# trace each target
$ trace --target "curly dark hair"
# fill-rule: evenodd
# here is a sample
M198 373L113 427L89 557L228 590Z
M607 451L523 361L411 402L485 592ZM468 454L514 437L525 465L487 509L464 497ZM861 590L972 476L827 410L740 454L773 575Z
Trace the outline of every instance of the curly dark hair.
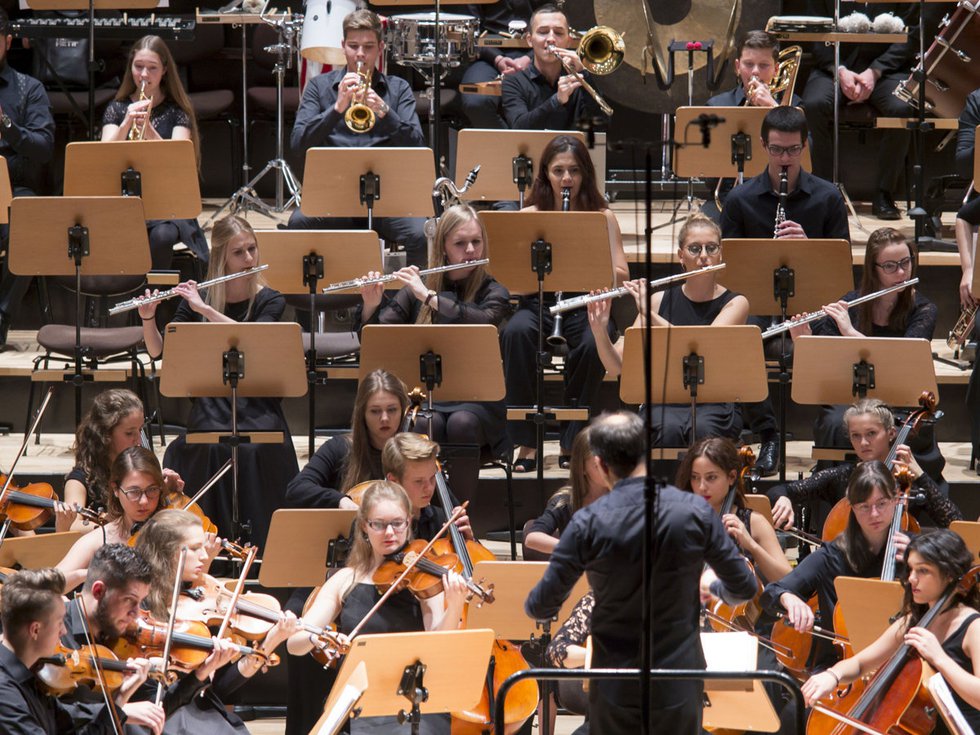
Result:
M959 535L948 529L934 529L922 533L911 540L905 551L903 560L908 570L909 564L908 560L911 553L915 552L927 563L937 567L940 576L952 583L958 581L973 565L973 554ZM907 617L907 627L913 627L929 609L927 605L916 604L913 599L907 575L902 580L904 595L901 614ZM975 585L965 594L957 593L952 599L953 604L960 603L975 609L980 609L980 590Z
M75 442L72 448L77 466L84 471L88 505L105 505L107 501L110 469L114 458L110 456L112 432L121 421L132 413L139 412L142 416L144 408L137 394L125 389L108 389L97 395L90 409L76 429Z

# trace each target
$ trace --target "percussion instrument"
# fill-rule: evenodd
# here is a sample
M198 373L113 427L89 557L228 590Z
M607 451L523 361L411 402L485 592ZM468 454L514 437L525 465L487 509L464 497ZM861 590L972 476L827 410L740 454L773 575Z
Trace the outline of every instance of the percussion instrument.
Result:
M434 66L437 56L437 30L434 13L424 12L392 16L387 27L386 42L392 59L395 63L406 65ZM442 66L455 67L464 61L472 60L476 56L474 40L479 29L479 20L471 16L448 13L439 13L438 58Z

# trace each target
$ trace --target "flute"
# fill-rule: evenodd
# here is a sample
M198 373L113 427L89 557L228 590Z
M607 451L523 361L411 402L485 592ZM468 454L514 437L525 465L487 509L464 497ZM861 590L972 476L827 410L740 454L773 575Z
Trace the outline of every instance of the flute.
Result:
M548 310L551 315L555 315L585 306L591 303L609 299L614 299L629 293L628 287L622 286L615 289L595 294L588 294L564 300L560 300ZM649 281L647 286L652 289L696 276L724 269L727 264L721 263L696 270L681 273Z
M119 303L108 310L109 316L132 310L144 305L169 299L179 295L175 288L147 297L138 297ZM197 284L197 288L205 288L220 283L256 274L269 268L269 264L264 264L240 272L214 278Z
M795 319L785 321L762 332L763 339L773 336L805 324L816 321L826 316L826 312L823 308L803 315ZM917 284L919 280L918 276L900 283L863 296L858 297L846 303L849 308L878 298L882 296L905 288Z
M321 293L325 294L358 288L368 285L389 282L397 279L396 274L388 274L373 278L357 278L346 281L330 284L322 289ZM489 264L489 258L482 258L454 264L446 265L420 270L418 276L425 276L433 274Z

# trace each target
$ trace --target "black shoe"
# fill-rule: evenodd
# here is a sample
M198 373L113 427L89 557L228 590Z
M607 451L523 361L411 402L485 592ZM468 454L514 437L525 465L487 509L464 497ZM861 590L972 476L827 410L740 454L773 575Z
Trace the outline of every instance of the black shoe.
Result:
M768 477L776 474L778 470L780 447L779 439L775 439L761 443L759 455L755 463L754 468L757 474L761 477Z
M897 220L901 218L901 214L889 192L879 190L872 203L872 215L878 219L887 220Z
M6 344L11 319L4 311L0 311L0 351L2 351Z

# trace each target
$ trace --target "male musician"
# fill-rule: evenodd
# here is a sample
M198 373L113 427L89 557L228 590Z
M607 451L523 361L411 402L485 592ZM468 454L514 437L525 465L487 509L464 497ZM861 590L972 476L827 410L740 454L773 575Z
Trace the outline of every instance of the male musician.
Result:
M815 64L803 92L803 104L813 138L813 173L821 178L832 180L833 171L834 73L838 75L842 105L868 102L879 116L904 117L910 114L909 106L893 94L900 82L907 78L912 58L912 45L907 42L890 44L868 43L841 43L840 66L835 69L834 46L820 42L813 44L811 51ZM878 153L877 190L872 201L872 214L879 219L896 220L901 216L893 198L909 144L909 134L905 129L882 130ZM909 29L909 39L919 37L915 28L918 11L916 3L877 3L872 7L875 15L891 12L903 19ZM834 18L834 0L810 0L810 15Z
M343 47L347 67L319 75L309 82L298 109L290 142L292 150L299 156L311 147L412 147L425 145L416 109L416 101L408 83L400 78L379 73L376 68L384 48L380 18L370 10L356 10L343 19ZM402 243L407 251L409 264L423 266L426 260L426 242L422 218L392 217L373 219L378 235L389 241ZM354 229L366 227L366 219L308 217L299 208L291 214L288 229ZM353 103L364 103L375 115L375 126L367 132L355 133L348 128L344 120L345 114ZM371 86L364 92L362 74L372 73ZM356 178L351 181L351 186L357 186ZM359 63L362 75L357 73Z
M524 611L535 619L550 619L556 614L582 572L587 574L596 599L592 617L593 665L597 668L638 667L643 583L642 565L647 441L643 421L630 411L604 415L592 424L590 444L598 468L613 488L611 492L575 514L563 533L543 577L527 598ZM755 593L757 581L714 512L702 498L671 487L659 487L654 530L653 588L647 591L652 607L652 668L703 669L705 664L698 634L699 584L710 587L712 593L729 601L750 599ZM590 688L590 730L601 733L628 733L640 730L639 684L635 681L594 681ZM702 683L657 681L651 690L651 732L699 733L702 705ZM706 563L715 571L702 573Z
M64 620L66 609L62 594L65 584L64 576L56 569L20 570L8 577L0 594L0 617L4 631L0 640L0 731L7 735L59 735L67 732L114 733L112 714L104 704L68 703L42 693L33 671L40 658L54 655L60 638L65 632ZM150 663L146 659L134 659L129 662L135 671L127 676L115 696L120 722L150 726L159 735L163 725L163 712L155 705L135 707L128 703L129 698L146 679Z
M753 106L771 108L781 104L771 95L769 85L775 77L778 70L779 45L776 39L764 30L753 30L746 33L736 45L736 55L734 66L737 82L733 89L711 97L706 104L710 106ZM794 94L792 105L799 106L801 99Z
M0 7L0 154L6 159L13 196L33 196L38 191L43 165L52 157L55 127L48 98L41 82L12 68L7 62L7 54L12 42L9 19L5 11ZM8 225L0 225L0 253L3 266L0 281L0 352L4 348L11 322L30 284L30 277L14 276L9 270Z
M387 441L382 452L382 464L387 480L402 485L413 505L413 537L429 540L434 537L449 517L445 508L430 504L436 492L436 474L440 472L437 460L440 445L419 434L404 432L395 435ZM465 512L457 519L456 525L467 539L474 539L468 516ZM450 502L456 502L450 494Z
M502 103L506 120L510 128L566 130L576 129L581 125L592 125L597 117L602 125L609 121L577 78L566 70L563 63L583 76L587 81L591 81L575 51L569 47L573 45L566 15L554 5L548 4L538 8L531 16L526 37L534 57L527 68L504 77L502 84Z

